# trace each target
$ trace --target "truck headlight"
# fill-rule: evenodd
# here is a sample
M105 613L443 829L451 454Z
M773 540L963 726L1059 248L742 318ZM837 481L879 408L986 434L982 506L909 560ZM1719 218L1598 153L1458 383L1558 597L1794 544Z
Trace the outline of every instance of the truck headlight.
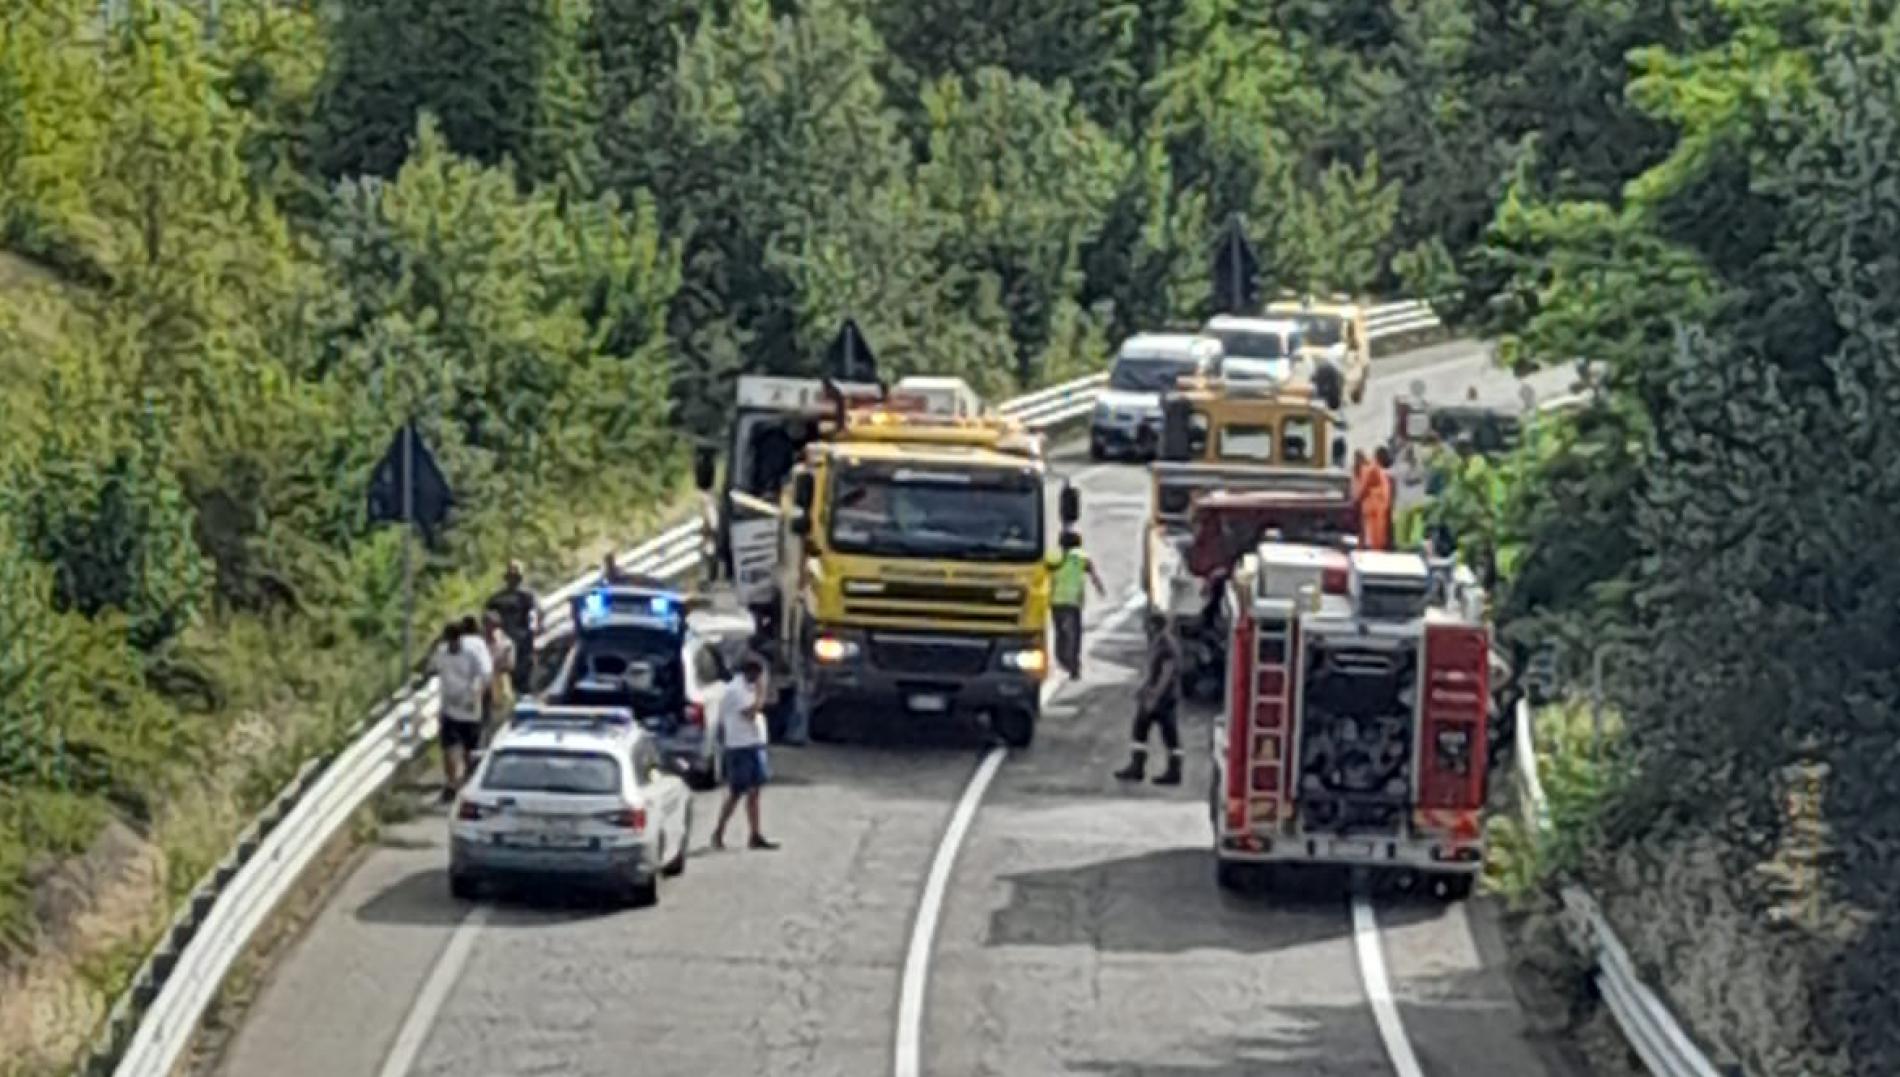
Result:
M820 636L812 643L812 652L815 659L824 664L835 664L856 658L861 650L857 643L831 636Z
M1047 663L1047 656L1041 648L1032 647L1003 651L1002 659L1004 666L1028 674L1039 675L1046 671Z

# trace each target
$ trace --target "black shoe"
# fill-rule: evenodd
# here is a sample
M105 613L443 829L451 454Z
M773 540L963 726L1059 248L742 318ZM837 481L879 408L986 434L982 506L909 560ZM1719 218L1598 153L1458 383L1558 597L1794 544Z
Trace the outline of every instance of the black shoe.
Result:
M1121 770L1114 772L1113 776L1117 779L1126 782L1139 781L1145 776L1145 753L1138 751L1132 753L1129 764Z
M1153 784L1160 785L1180 785L1183 779L1180 756L1176 754L1170 756L1167 766L1164 772L1153 779Z
M753 835L749 841L749 848L760 850L774 850L779 848L778 844L767 839L759 835Z

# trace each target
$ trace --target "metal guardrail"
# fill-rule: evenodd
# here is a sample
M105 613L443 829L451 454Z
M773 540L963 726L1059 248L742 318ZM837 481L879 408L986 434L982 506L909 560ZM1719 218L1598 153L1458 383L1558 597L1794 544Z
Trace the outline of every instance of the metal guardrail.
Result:
M1592 982L1633 1050L1653 1077L1725 1077L1688 1035L1661 997L1643 982L1624 946L1594 900L1582 887L1570 886L1563 889L1563 900L1568 914L1567 933L1573 945L1593 963ZM1549 829L1549 809L1537 767L1532 706L1522 698L1517 705L1515 741L1516 775L1527 822L1539 835Z
M1683 1029L1661 997L1642 981L1627 951L1592 896L1580 886L1566 886L1561 893L1568 916L1567 933L1573 945L1594 963L1593 982L1631 1047L1654 1077L1725 1077ZM1527 698L1517 701L1514 742L1517 784L1526 825L1540 837L1551 828L1549 806L1538 769L1533 709ZM1590 399L1588 392L1574 392L1539 403L1539 412L1554 412L1576 407Z
M183 1056L204 1012L227 974L281 900L350 818L429 742L437 716L438 689L434 679L419 678L375 710L345 748L327 760L312 760L250 826L222 862L202 879L128 989L115 1004L81 1071L89 1075L124 1077L168 1077ZM1088 416L1107 376L1100 372L1013 399L997 409L1039 430ZM701 561L702 525L697 518L667 529L615 558L627 570L672 579L685 574ZM1439 327L1424 303L1414 301L1372 307L1367 330L1374 341ZM600 581L595 569L543 598L538 646L552 643L571 633L569 599Z

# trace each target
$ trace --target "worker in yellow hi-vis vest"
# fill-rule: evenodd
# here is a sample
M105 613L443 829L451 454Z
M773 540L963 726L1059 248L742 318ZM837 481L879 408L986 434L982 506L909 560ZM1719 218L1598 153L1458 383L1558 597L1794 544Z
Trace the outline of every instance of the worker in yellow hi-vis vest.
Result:
M1072 680L1080 678L1081 647L1086 583L1092 583L1098 595L1106 596L1106 590L1089 556L1082 550L1080 534L1066 529L1059 540L1063 551L1052 561L1053 575L1050 603L1057 661Z

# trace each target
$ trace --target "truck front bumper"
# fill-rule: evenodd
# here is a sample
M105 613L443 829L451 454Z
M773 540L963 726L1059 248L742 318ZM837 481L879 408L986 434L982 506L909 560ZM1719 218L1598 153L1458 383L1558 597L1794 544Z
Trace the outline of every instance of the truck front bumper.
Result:
M839 704L861 704L888 708L893 717L923 719L971 716L993 710L1034 710L1039 704L1041 685L1049 659L1042 636L987 636L874 629L862 630L827 628L820 636L836 642L833 661L809 660L809 704L814 708Z

